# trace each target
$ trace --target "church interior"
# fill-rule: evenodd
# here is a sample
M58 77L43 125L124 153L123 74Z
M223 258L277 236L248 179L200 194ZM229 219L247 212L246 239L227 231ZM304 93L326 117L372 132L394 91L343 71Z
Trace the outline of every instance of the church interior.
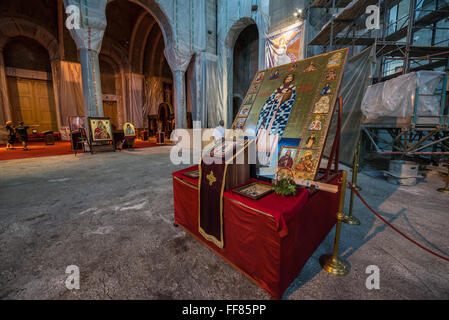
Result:
M449 252L447 207L449 202L449 2L443 0L109 0L0 0L0 256L0 299L5 300L279 300L447 300L449 296Z

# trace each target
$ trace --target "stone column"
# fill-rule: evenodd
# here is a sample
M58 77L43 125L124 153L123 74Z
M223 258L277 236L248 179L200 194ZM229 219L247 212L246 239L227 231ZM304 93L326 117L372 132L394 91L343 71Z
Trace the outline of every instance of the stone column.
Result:
M103 107L100 73L98 52L90 49L84 48L80 48L80 57L82 76L83 92L84 98L85 112L87 116L95 117L97 116L101 117L104 116Z
M5 67L3 54L3 50L1 48L0 51L0 101L2 105L3 112L0 112L0 121L1 121L0 125L4 125L5 120L6 121L13 120L12 115L11 108L9 100L7 83Z
M186 92L185 75L185 71L181 70L173 70L174 80L174 101L175 121L176 129L181 128L187 128L186 109Z
M100 51L104 33L106 26L106 10L107 0L85 0L81 2L74 0L64 0L64 4L66 8L70 5L78 6L81 20L79 26L73 27L69 30L79 50L82 74L85 114L92 117L104 115L103 110L102 96L100 74L99 61L98 56Z
M52 81L53 89L55 104L56 114L58 129L61 132L63 124L63 120L61 116L60 92L61 80L61 62L59 59L55 59L51 61L52 77Z
M165 48L164 54L171 69L173 74L174 86L174 95L175 129L187 128L186 109L186 94L185 73L192 56L191 52L183 51L179 48L175 47L171 44Z

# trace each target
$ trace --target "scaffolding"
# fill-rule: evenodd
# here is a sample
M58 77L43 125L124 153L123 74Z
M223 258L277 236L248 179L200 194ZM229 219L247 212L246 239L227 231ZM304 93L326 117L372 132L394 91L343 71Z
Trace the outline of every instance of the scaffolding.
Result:
M445 71L437 88L433 93L421 93L418 87L415 93L412 117L407 118L387 117L374 121L366 121L362 123L362 128L365 152L373 152L395 158L420 158L437 162L449 156L449 108L447 99L449 62L449 0L311 0L307 8L309 17L312 10L319 10L326 17L322 27L308 44L322 46L326 52L341 47L350 47L350 53L353 54L369 46L375 46L377 63L372 83L380 83L406 73L424 70L434 70ZM417 106L419 99L431 95L438 99L440 113L431 116L419 114ZM371 5L377 6L380 18L378 28L368 29L365 24L368 16L365 9Z

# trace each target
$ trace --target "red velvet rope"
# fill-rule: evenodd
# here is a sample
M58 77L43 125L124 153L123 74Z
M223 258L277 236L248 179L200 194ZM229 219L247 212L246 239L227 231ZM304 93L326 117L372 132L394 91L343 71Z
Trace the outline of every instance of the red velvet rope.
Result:
M433 255L438 257L449 262L449 258L448 258L437 253L425 247L412 239L406 235L387 221L381 216L372 209L361 196L359 193L349 181L348 183L349 185L352 190L366 206L369 210L373 212L376 216L386 224L405 238L419 247Z

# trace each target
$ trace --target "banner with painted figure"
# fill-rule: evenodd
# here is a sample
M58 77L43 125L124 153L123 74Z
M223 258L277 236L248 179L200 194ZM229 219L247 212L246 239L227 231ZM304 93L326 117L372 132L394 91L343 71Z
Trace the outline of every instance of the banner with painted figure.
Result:
M288 167L296 178L307 179L315 179L327 136L328 130L335 106L347 56L348 48L335 51L285 65L257 72L248 92L233 124L233 129L241 129L246 131L243 135L251 136L256 139L259 168L259 175L273 178L279 168Z
M288 27L272 33L267 36L265 47L266 67L270 68L298 61L303 58L303 48L302 44L303 32L303 23L295 24Z

